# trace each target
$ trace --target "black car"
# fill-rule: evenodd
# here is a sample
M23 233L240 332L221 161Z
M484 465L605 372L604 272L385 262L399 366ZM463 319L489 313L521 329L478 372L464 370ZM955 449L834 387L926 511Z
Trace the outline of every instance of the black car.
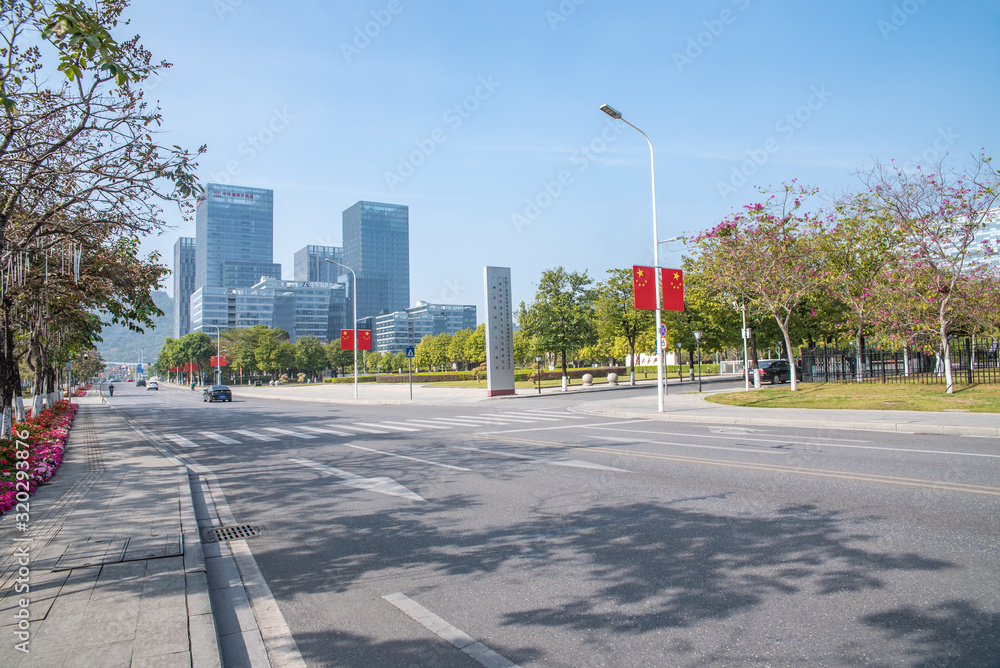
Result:
M232 402L232 393L229 387L224 385L213 385L203 389L203 401L211 402L217 400Z
M147 383L145 379L139 379L136 383L136 387L145 387Z
M787 382L791 377L790 367L787 361L783 360L778 360L774 361L764 361L760 362L761 380L763 382L768 381L772 384Z

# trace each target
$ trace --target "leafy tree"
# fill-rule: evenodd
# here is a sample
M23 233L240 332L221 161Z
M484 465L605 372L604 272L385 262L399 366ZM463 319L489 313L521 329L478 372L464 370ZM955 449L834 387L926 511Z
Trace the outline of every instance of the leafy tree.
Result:
M487 357L486 344L486 327L485 323L480 323L475 330L471 332L465 343L464 358L471 366L478 366L485 362ZM518 339L516 331L514 334L515 347Z
M533 355L534 357L532 338L519 329L513 332L513 340L514 358L516 364L524 365L529 363L534 364ZM485 362L485 336L483 342L483 353ZM482 327L486 330L484 325L479 325Z
M474 330L470 328L461 330L451 336L448 349L448 357L450 361L459 364L460 370L466 370L469 361L466 352L466 345Z
M180 339L179 353L184 362L192 362L199 371L208 370L211 356L215 354L216 348L212 339L207 333L200 331L189 333Z
M745 206L743 210L730 215L719 225L695 238L699 254L698 262L704 269L705 286L727 301L746 301L748 310L773 318L781 330L792 375L791 390L798 389L789 325L792 315L808 296L819 289L823 276L815 261L817 241L821 227L818 216L800 211L806 198L814 194L816 190L788 185L779 194L768 197L766 201Z
M857 358L856 368L859 375L863 373L862 355L862 339L872 311L876 308L887 269L899 263L902 238L901 228L894 224L886 209L867 192L850 197L836 206L836 221L831 228L818 238L818 249L822 263L826 271L825 292L847 307L848 324L854 334Z
M341 375L345 373L347 368L354 365L354 352L342 350L341 345L339 340L333 340L326 348L327 355L329 366L340 370Z
M560 266L543 272L534 300L530 307L520 304L518 320L524 333L534 337L540 349L561 354L563 375L567 375L567 357L569 352L593 343L598 339L594 312L595 292L590 286L592 282L587 273L568 272Z
M295 345L288 341L279 341L277 348L274 355L274 362L278 370L284 370L287 372L293 369L296 364L296 349Z
M627 354L631 360L631 381L634 385L635 361L635 346L637 337L641 328L654 329L655 312L650 310L638 310L634 308L634 293L632 269L612 269L608 272L608 278L597 286L596 312L598 333L601 339L606 342L602 349L607 351L611 356L618 357L615 353L614 341L618 337L623 337L627 343Z
M935 314L939 349L943 359L947 394L955 392L951 367L949 335L953 325L962 315L958 308L964 300L958 298L976 258L975 235L986 223L1000 192L1000 175L985 155L981 155L963 175L939 165L926 171L909 172L898 166L877 165L864 176L873 198L885 207L887 214L903 235L904 270L910 276L917 276L920 280L904 283L895 294L907 297L918 308L930 308Z
M295 345L295 366L309 374L314 375L326 368L328 364L326 352L323 348L318 338L314 336L305 336L298 339Z

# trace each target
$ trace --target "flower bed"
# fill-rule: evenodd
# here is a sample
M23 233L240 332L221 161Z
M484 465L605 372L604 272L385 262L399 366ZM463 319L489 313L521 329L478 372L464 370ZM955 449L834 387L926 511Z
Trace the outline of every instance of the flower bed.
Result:
M89 389L93 386L91 384L87 384L82 386L75 391L73 395L75 397L84 397Z
M38 416L14 425L12 441L0 440L0 514L4 514L18 503L25 503L28 497L35 492L39 484L50 479L62 462L63 454L73 419L79 406L63 401L44 411Z

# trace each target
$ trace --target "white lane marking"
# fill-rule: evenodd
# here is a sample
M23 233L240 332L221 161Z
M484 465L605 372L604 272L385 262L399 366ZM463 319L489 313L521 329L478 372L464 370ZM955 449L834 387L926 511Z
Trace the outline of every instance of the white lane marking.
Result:
M265 429L272 432L295 437L306 439L315 439L316 436L305 434L291 430L281 428L267 427Z
M790 452L786 450L762 449L751 447L742 448L738 447L718 446L683 443L645 439L593 436L594 439L628 444L635 443L645 443L649 444L704 449L733 451L747 453L754 453L778 455L786 455Z
M519 429L510 429L495 431L484 432L484 434L503 434L538 431L563 430L598 427L613 426L625 424L633 424L637 422L650 422L654 420L624 420L619 422L607 423L602 423L591 425L582 425L574 424L544 427L535 427Z
M634 433L661 436L678 436L682 437L725 440L754 441L758 442L783 444L818 440L833 440L857 443L869 443L869 440L843 439L825 439L821 437L795 436L786 436L776 435L769 438L757 438L739 435L733 435L729 436L686 433L680 432L652 431L624 429L613 430L620 433ZM598 425L580 425L581 428L587 429L596 428Z
M402 459L428 464L441 467L464 472L469 472L471 469L455 466L418 458L379 450L353 444L342 444L346 447Z
M366 427L388 429L392 431L415 432L420 431L418 428L401 426L390 426L396 423L388 422L382 422L377 424L365 423L357 423L360 425Z
M342 479L338 484L383 494L405 498L418 501L427 501L425 499L400 484L391 478L385 477L366 478L340 469L329 467L307 459L297 459L293 458L290 461Z
M247 430L233 430L234 432L254 439L259 441L270 442L276 442L280 440L270 436Z
M519 668L519 666L466 634L403 594L396 593L382 597L387 601L434 634L448 642L488 668Z
M407 422L398 424L406 424L417 425L426 428L441 430L449 430L453 427L444 425L436 424L429 421L419 420L408 420Z
M164 434L165 437L172 441L177 445L181 447L187 448L198 447L198 444L193 442L186 438L182 436L175 434Z
M306 426L300 426L301 429L315 433L347 437L356 436L354 434L316 427Z
M382 430L359 427L353 425L341 424L331 424L331 426L336 426L340 428L364 433L377 434L385 434L390 432Z
M524 460L548 465L618 472L631 472L626 470L601 465L580 460L566 459L547 459L529 455L486 449L475 448L464 446L457 446L445 445L443 446L452 449L490 454L499 456Z
M224 436L214 432L208 431L203 431L199 433L206 437L214 440L224 444L230 445L241 444L241 442L237 440Z

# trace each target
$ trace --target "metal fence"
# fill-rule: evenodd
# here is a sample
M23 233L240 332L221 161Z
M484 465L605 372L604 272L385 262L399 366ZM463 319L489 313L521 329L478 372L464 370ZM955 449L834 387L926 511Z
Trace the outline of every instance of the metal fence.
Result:
M945 380L945 362L939 353L910 350L888 350L868 347L861 349L860 360L856 348L842 349L819 346L801 349L801 375L804 382L863 382L943 384ZM998 363L998 341L994 339L982 339L962 338L951 341L950 360L954 383L959 384L1000 383L1000 367Z

